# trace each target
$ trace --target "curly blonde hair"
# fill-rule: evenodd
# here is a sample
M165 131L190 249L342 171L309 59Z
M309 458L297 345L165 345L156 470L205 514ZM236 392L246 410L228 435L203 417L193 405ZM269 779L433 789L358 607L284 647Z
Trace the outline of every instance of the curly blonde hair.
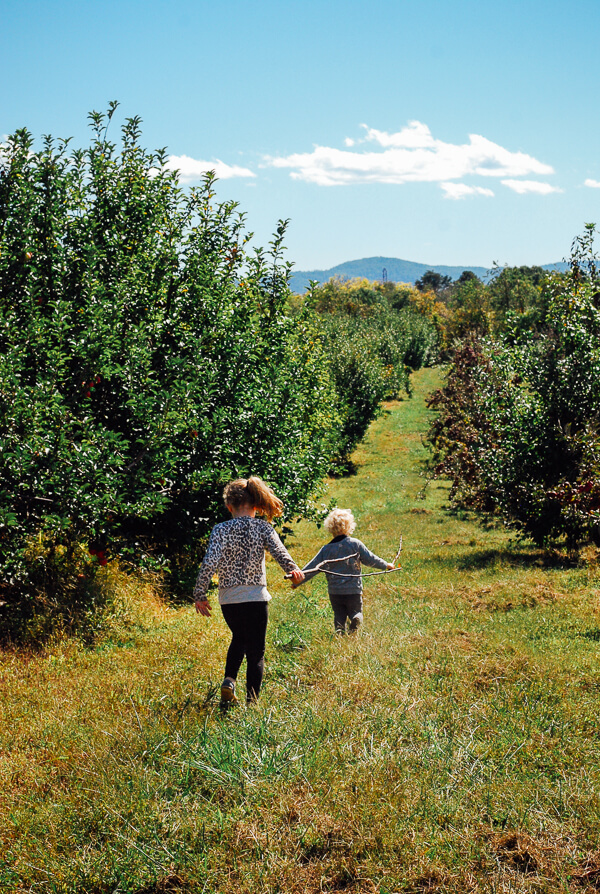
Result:
M352 512L347 509L336 508L329 513L324 522L325 528L330 532L332 536L347 535L352 534L356 527L356 522Z

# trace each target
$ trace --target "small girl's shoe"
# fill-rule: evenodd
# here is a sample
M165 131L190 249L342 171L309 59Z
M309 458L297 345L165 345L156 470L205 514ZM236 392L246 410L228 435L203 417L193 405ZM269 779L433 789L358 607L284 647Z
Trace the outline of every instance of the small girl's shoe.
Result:
M230 678L225 678L221 686L221 700L220 705L221 709L226 709L237 702L237 699L235 693L235 681Z

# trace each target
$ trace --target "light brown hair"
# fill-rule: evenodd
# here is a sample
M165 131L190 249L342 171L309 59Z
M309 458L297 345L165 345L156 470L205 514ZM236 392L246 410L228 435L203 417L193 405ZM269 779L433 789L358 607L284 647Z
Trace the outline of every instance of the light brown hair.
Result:
M240 478L229 483L224 489L223 496L225 504L234 508L245 506L253 507L270 521L274 518L283 515L283 503L268 485L258 477L252 476L248 479Z

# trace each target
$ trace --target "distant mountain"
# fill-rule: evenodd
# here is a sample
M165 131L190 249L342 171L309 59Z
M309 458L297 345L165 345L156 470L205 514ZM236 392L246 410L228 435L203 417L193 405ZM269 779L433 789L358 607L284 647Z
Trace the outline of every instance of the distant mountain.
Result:
M458 279L464 270L470 270L483 280L488 279L489 269L477 266L439 266L422 264L396 258L382 257L371 257L358 260L348 261L326 270L293 271L290 284L293 292L302 293L307 288L310 280L315 280L323 284L335 275L345 279L366 278L372 281L382 279L385 268L388 281L414 284L427 270L432 270L442 275L450 276L452 280ZM545 269L565 270L568 266L564 261L558 263L543 265Z

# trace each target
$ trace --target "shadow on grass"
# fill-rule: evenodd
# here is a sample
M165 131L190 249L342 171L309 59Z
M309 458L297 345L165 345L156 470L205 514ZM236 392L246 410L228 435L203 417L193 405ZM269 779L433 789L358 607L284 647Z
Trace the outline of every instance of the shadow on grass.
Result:
M579 564L577 560L572 560L563 555L533 549L497 549L477 550L467 555L459 557L455 560L455 566L460 570L478 570L492 567L497 564L501 564L521 568L541 567L546 568L571 568Z
M338 479L356 476L361 466L351 460L347 460L333 466L328 473L331 478Z
M600 628L596 628L598 629L594 629L580 633L579 636L583 638L587 639L593 642L600 642Z

